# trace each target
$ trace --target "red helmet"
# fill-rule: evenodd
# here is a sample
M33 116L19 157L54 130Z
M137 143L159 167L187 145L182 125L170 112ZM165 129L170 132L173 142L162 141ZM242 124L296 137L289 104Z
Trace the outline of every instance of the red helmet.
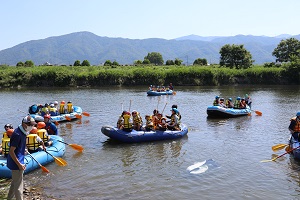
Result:
M36 134L37 132L37 128L36 127L32 127L32 130L29 132L32 134Z
M44 128L46 125L44 122L38 122L37 124L37 128L40 129Z

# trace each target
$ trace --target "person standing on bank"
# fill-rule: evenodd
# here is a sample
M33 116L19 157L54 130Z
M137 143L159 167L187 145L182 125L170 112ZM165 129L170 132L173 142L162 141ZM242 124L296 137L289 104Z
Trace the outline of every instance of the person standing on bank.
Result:
M26 137L32 129L35 124L36 126L36 123L32 117L31 116L27 116L23 118L21 126L20 124L17 129L15 129L10 139L10 148L9 153L7 159L7 166L11 171L12 175L12 179L11 184L7 198L9 200L10 200L14 197L18 200L23 200L23 174L26 167L24 163L25 152L26 144Z

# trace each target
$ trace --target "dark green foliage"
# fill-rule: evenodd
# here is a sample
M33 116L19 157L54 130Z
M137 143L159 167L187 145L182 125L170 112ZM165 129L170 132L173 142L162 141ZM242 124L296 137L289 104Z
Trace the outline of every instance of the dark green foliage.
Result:
M81 66L80 61L81 60L76 60L73 65L76 66Z
M155 65L163 65L164 61L162 55L158 52L150 52L152 53L148 53L148 55L144 57L144 60L146 60L146 59L150 61L150 63L154 64Z
M193 65L203 65L201 66L206 65L207 65L207 59L203 58L204 59L198 58L193 62Z
M88 60L84 60L81 65L82 66L90 66L90 64Z
M287 62L291 61L291 56L300 56L300 41L294 38L288 38L290 39L282 40L274 50L272 53L272 55L276 57L278 62Z

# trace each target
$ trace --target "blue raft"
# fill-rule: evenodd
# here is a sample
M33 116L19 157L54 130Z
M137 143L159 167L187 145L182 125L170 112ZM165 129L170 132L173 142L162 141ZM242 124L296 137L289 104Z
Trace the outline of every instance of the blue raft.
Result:
M49 153L56 157L61 157L64 155L65 151L65 144L57 141L59 140L64 141L60 136L52 135L51 136L51 140L54 142L51 146L46 148ZM46 153L45 151L41 151L31 154L40 164L45 165L49 163L54 161L54 158ZM7 159L1 155L0 158L0 178L11 178L11 170L7 167L6 162L7 164ZM36 161L29 155L26 155L24 161L26 165L26 169L24 172L25 174L30 172L40 167Z
M148 96L154 96L169 95L173 95L173 90L160 91L148 90L147 93Z
M112 139L120 141L126 143L133 143L146 142L164 140L170 140L182 138L183 136L187 135L188 131L188 129L185 125L181 125L181 130L179 131L173 131L169 130L163 131L156 130L158 131L138 131L132 130L131 132L127 132L111 126L104 126L101 128L101 132Z
M208 106L207 111L207 113L208 117L215 118L230 118L242 116L246 116L250 114L251 114L251 110L249 106L248 106L244 109L243 109L225 108L220 106Z
M82 108L78 106L73 106L74 111L71 113L66 114L62 114L55 116L51 116L51 121L58 121L56 122L69 121L74 120L82 117ZM43 121L44 119L41 115L37 114L30 114L32 118L33 117L36 121Z
M300 142L296 140L295 140L293 136L292 135L289 141L290 149L292 150L291 154L293 155L295 159L300 160Z

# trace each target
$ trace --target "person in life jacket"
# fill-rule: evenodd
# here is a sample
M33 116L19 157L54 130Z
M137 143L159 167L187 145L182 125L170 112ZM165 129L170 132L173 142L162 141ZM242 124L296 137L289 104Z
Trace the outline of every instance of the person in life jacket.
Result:
M154 109L153 111L153 115L151 116L153 124L153 128L155 131L158 125L159 120L157 116L159 112L157 109Z
M44 123L46 124L45 129L46 129L48 134L51 135L58 135L58 130L55 124L52 122L51 122L50 118L51 120L51 116L48 114L44 116Z
M158 122L158 126L157 124L156 130L165 131L166 131L167 127L167 123L166 119L167 121L166 117L163 117L161 113L157 113L159 114L157 116L159 120Z
M122 128L121 129L127 132L131 132L132 130L132 125L131 116L130 112L125 112L123 116L124 121L123 122L122 126L121 126Z
M227 108L227 107L224 102L226 100L224 98L220 98L219 102L219 106L226 108Z
M70 113L74 112L74 110L73 105L71 101L70 100L67 104L67 112Z
M177 114L179 118L180 121L181 119L181 115L178 109L178 106L175 104L173 104L171 108L171 109L176 108L178 112L177 113ZM167 115L166 114L166 118L171 119L171 116Z
M141 129L143 125L142 117L140 116L139 112L138 112L135 110L133 110L132 113L133 129L138 131L141 130Z
M58 110L59 114L65 114L66 113L65 106L65 101L61 101L59 108L59 112Z
M213 102L214 107L215 106L219 106L220 101L219 103L219 101L220 97L218 96L216 96L214 101Z
M7 124L4 126L5 132L3 132L2 142L0 148L0 154L3 154L5 158L8 155L9 151L9 146L10 138L12 134L14 131L13 126L11 124Z
M55 104L50 104L49 114L52 116L57 116L58 114L57 108L53 105Z
M50 140L50 136L48 134L47 130L45 129L46 125L44 122L38 122L37 125L37 133L36 133L43 141L46 147L47 146L51 146L53 142L53 141Z
M49 104L48 103L44 103L46 104L42 107L41 112L41 116L43 116L47 114L49 114L49 109L48 108Z
M146 131L151 131L153 128L153 123L152 119L150 115L145 115L145 121L146 119L145 128Z
M234 106L234 104L232 102L232 98L228 98L226 101L226 104L225 104L227 108L233 108Z
M300 127L300 111L296 113L296 117L291 118L289 127L288 128L295 140L299 141Z
M29 134L26 137L26 144L28 152L30 153L39 152L37 151L45 150L46 149L43 141L36 133L37 133L37 128L35 127L33 127Z
M234 103L234 108L239 109L240 108L241 98L239 97L237 97Z
M172 111L171 120L167 125L167 128L170 130L178 130L182 129L180 127L180 120L177 114L178 112L179 111L175 108L171 108L173 109L170 111Z
M39 108L37 104L33 104L35 105L30 106L28 112L31 114L35 114L39 112Z
M240 102L240 109L246 109L246 105L247 105L244 98L242 98Z

